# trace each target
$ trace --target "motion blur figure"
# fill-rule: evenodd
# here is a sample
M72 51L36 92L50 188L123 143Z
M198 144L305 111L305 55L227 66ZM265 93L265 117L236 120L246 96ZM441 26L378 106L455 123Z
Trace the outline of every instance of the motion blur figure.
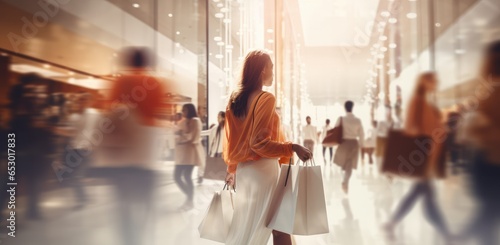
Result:
M27 87L32 83L43 79L35 74L28 74L21 77L21 83L13 88L10 98L11 100L11 112L12 117L10 129L15 135L16 143L16 177L18 178L19 186L26 186L27 206L26 217L29 219L41 219L42 216L39 204L43 181L47 174L47 170L50 169L51 157L55 150L54 134L49 130L47 118L40 112L48 106L43 96L32 91Z
M175 165L174 175L175 181L181 190L188 198L180 209L183 210L188 210L194 208L193 200L194 194L194 190L192 178L192 173L195 166L199 166L199 172L203 172L205 163L205 155L201 141L201 135L202 123L193 104L189 103L184 105L182 109L182 114L185 119L180 122L179 127L175 156Z
M325 153L328 147L330 158L329 162L331 163L333 159L333 146L327 144L323 144L322 149L322 153L324 161L324 165L325 164L327 163ZM333 128L330 124L330 119L326 119L325 124L322 129L320 137L321 143L327 135L328 130L334 129Z
M128 48L122 51L121 56L125 70L123 75L116 80L110 96L111 101L103 118L95 125L99 127L94 130L94 135L102 134L102 143L98 146L99 156L94 163L96 174L108 179L114 185L118 200L118 221L123 241L119 244L130 245L144 244L144 233L152 222L148 222L151 218L151 212L153 200L153 192L155 184L155 174L152 164L158 160L155 137L161 132L157 116L162 106L162 97L165 93L159 80L151 75L149 68L153 65L149 49L143 48Z
M426 176L415 181L407 195L401 201L394 214L384 228L385 228L390 238L394 240L394 231L396 224L400 222L411 210L417 201L419 196L423 196L425 202L424 209L427 218L442 236L448 244L452 244L452 237L449 231L448 227L443 218L440 210L436 203L435 189L431 182L432 178L438 174L438 167L439 149L443 145L434 138L428 148L429 155L428 158L428 172ZM428 101L428 95L436 90L438 81L435 72L427 72L420 75L417 80L417 84L415 93L409 103L408 114L406 119L405 130L408 134L415 135L426 135L432 138L433 132L437 129L444 128L441 122L441 114L438 108Z
M484 96L481 96L477 110L472 117L469 124L465 126L467 134L472 141L475 147L475 155L473 159L471 179L473 192L478 201L479 207L476 216L463 234L466 239L472 236L478 237L481 245L495 245L500 244L499 231L500 233L500 196L499 192L500 182L500 113L497 106L500 105L500 41L496 41L488 46L485 51L483 64L483 68L480 79L483 79L484 85L481 92Z
M81 93L77 103L73 107L68 117L68 121L70 128L68 136L70 137L69 141L69 145L64 148L63 161L65 165L70 167L74 170L69 175L68 181L74 190L77 203L75 207L76 210L83 208L88 200L88 197L82 184L82 180L85 175L85 171L91 159L91 157L85 154L81 154L82 157L78 159L71 158L73 152L78 152L82 153L86 151L85 140L82 133L88 127L92 127L90 122L91 115L89 107L92 102L92 95L85 93Z

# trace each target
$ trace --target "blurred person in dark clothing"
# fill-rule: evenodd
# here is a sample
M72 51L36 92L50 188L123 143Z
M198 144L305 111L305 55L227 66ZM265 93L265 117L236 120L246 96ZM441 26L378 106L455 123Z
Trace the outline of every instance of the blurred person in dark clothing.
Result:
M499 231L500 233L500 196L499 192L500 182L500 114L498 107L500 104L500 41L496 41L485 48L483 67L481 74L482 83L476 92L479 102L477 111L473 112L472 118L465 127L467 138L469 138L474 146L475 155L472 160L472 169L471 174L472 190L478 202L479 206L475 217L462 235L466 238L474 236L478 238L481 245L495 245L500 244Z
M448 136L446 142L448 151L449 151L450 156L450 160L452 164L452 169L455 174L458 172L458 168L460 163L460 157L462 149L461 145L457 142L457 129L461 116L458 112L450 112L447 119Z
M33 74L29 74L22 77L20 86L15 86L11 94L11 107L13 116L10 125L10 133L15 134L16 166L16 177L20 186L25 187L28 200L28 205L26 214L28 219L38 219L42 218L41 211L39 206L40 200L40 196L43 186L43 181L47 174L47 170L51 169L50 165L55 148L54 135L48 127L47 118L40 115L39 109L45 108L48 105L40 101L36 94L32 94L25 88L26 84L41 78Z
M156 138L161 133L159 115L163 105L164 88L160 80L150 74L150 69L153 65L149 49L139 47L125 48L121 53L125 73L115 81L110 93L110 102L104 117L98 121L91 135L101 135L102 141L97 144L98 153L93 163L93 173L109 179L114 186L118 200L118 221L121 231L122 244L129 245L143 244L147 225L150 224L151 213L156 176L153 164L159 159L159 149Z
M453 240L452 236L436 202L435 189L431 181L434 176L438 175L438 159L440 155L440 148L444 142L439 142L439 139L431 138L433 139L427 149L428 159L428 172L426 176L420 179L415 180L409 193L401 201L392 217L384 227L390 238L393 239L395 226L409 213L420 196L424 198L425 203L424 210L427 217L432 224L443 237L447 244L452 244ZM420 75L417 80L416 90L410 102L405 127L406 134L415 135L425 135L433 137L435 130L445 127L441 122L441 114L438 108L434 105L428 102L428 95L436 91L438 81L435 72L427 72Z

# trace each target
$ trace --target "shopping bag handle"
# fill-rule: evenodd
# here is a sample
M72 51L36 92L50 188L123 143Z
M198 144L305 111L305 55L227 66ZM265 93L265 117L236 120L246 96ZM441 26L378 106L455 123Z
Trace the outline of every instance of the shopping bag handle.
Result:
M308 160L302 162L303 164L301 165L306 166L310 166L308 165L312 166L316 166L316 164L314 160L314 158L312 158ZM301 161L300 160L296 162L298 163L297 164Z
M287 173L285 181L285 185L284 185L286 188L288 180L290 172L291 166L291 165L290 163L287 171ZM290 162L291 164L291 159Z
M289 167L287 171L286 179L285 180L285 185L283 186L286 186L288 181L289 176L292 163L292 158L290 158L289 163ZM296 165L298 165L300 161L300 159L298 159Z
M222 190L230 190L230 188L227 181L226 183L225 181L225 184ZM234 185L232 186L234 191L235 193L236 191Z

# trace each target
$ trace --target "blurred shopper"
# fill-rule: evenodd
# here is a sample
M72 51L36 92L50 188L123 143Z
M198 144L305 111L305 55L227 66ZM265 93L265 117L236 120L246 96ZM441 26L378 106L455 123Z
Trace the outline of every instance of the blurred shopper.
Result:
M325 153L327 149L328 148L330 155L329 162L332 162L333 158L333 148L332 146L323 144L322 152L325 165L327 161L326 160ZM328 119L327 118L325 124L327 125L323 126L321 133L320 140L323 141L323 140L326 136L329 129L330 130L334 128L330 125L330 120Z
M500 239L498 235L500 230L500 197L499 193L500 179L500 153L499 149L500 141L500 113L497 106L500 105L500 41L496 41L488 46L485 51L483 65L483 69L481 73L481 86L477 92L479 103L477 111L470 117L473 117L466 126L468 139L473 143L476 152L473 161L471 178L473 191L478 201L479 208L475 217L472 221L468 228L464 233L464 237L475 236L479 239L481 245L493 245L500 244Z
M364 155L367 154L369 160L369 164L373 164L373 154L375 150L376 144L376 135L377 121L373 120L371 126L367 132L363 147L361 150L361 158L363 163L364 161Z
M450 159L452 166L452 170L454 174L457 174L460 163L461 152L463 151L461 144L457 140L457 130L458 124L462 116L457 112L452 112L448 114L446 125L447 123L447 128L448 134L446 142L447 148L449 152Z
M85 169L87 168L90 161L90 155L83 154L88 150L83 132L93 127L91 121L92 113L90 107L92 103L92 98L90 94L86 93L81 93L77 99L77 102L72 106L72 110L68 117L68 125L70 128L68 135L70 139L69 145L64 147L64 152L62 160L64 165L72 169L68 180L74 189L77 203L74 209L82 209L88 200L88 198L82 183L85 173ZM79 158L76 159L72 157L74 152L82 153Z
M429 220L443 237L447 243L451 243L451 235L439 209L436 203L435 196L435 189L431 182L432 178L437 175L439 151L442 144L441 140L437 138L433 138L437 134L433 134L436 130L445 128L441 121L441 114L438 108L434 105L428 102L428 95L436 91L438 81L435 72L426 72L419 76L417 82L416 90L410 101L406 120L405 131L411 135L425 135L431 137L432 141L427 147L428 161L429 168L427 176L421 179L415 181L406 197L403 198L390 220L384 227L390 238L394 238L394 228L410 211L420 196L424 198L425 204L424 208L426 215Z
M303 141L304 146L312 152L314 152L314 147L317 137L317 131L316 127L311 125L311 117L307 115L306 120L307 125L303 127L302 131Z
M121 53L125 73L115 81L110 93L111 103L107 109L106 115L96 123L96 128L85 134L94 137L93 143L98 142L97 138L102 137L102 143L95 145L99 150L99 159L94 162L100 175L109 179L114 186L118 199L118 211L122 240L121 244L130 245L142 244L143 239L152 206L156 174L153 170L153 165L158 159L156 152L156 137L161 131L157 117L160 110L163 106L162 102L164 94L163 87L158 79L150 75L150 69L153 64L151 53L147 48L137 47L125 48Z
M42 191L43 182L47 176L55 149L55 139L54 135L48 126L48 119L40 114L40 109L42 110L49 106L42 100L25 87L28 83L41 80L42 78L34 74L29 74L21 77L21 86L15 87L11 97L12 113L11 128L10 133L16 134L8 139L15 140L16 163L15 170L19 185L26 188L27 198L27 209L26 214L28 219L42 219L40 207L40 195Z
M276 187L280 170L279 163L288 163L294 151L304 162L312 157L311 151L299 145L284 141L279 117L276 111L276 100L273 95L262 90L263 86L271 86L273 81L273 64L269 55L262 51L252 51L245 57L239 89L232 94L226 112L226 129L225 146L223 155L228 166L226 180L231 186L236 186L238 196L235 200L233 221L225 244L239 245L244 244L267 244L272 230L266 227L269 207ZM291 236L277 231L273 231L274 244L291 244Z
M338 118L335 127L342 123L343 135L343 141L337 148L334 159L334 163L341 167L344 172L344 176L342 184L342 188L345 193L348 193L349 181L352 174L352 170L357 168L358 161L360 150L364 145L364 131L361 120L352 113L354 105L354 102L350 101L346 101L344 105L346 116Z
M376 131L376 149L375 153L376 157L380 160L383 156L385 151L385 147L387 142L387 138L390 130L395 127L394 126L394 122L392 118L392 111L391 109L388 105L386 108L386 116L385 120L379 121L378 120Z
M202 131L201 135L204 136L208 136L209 138L209 151L210 157L222 157L223 147L223 138L225 135L224 124L225 126L225 117L226 113L224 111L220 111L217 118L218 120L218 124L215 124L211 125L209 130Z
M184 210L188 210L193 208L194 187L192 178L192 173L195 166L199 166L199 183L201 183L200 179L202 178L205 164L205 153L201 144L201 137L202 123L197 114L195 106L190 103L188 104L184 104L182 108L182 112L184 119L180 122L178 130L178 136L175 157L175 164L176 164L174 173L175 181L184 194L187 196L187 199L180 209Z

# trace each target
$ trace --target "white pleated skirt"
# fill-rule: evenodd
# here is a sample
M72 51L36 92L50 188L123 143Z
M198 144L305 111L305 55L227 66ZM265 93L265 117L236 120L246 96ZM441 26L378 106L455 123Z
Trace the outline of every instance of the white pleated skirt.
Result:
M260 160L242 163L239 162L236 173L236 191L233 221L225 244L231 245L266 245L271 235L272 230L266 227L269 209L277 184L280 172L278 159L260 159Z

